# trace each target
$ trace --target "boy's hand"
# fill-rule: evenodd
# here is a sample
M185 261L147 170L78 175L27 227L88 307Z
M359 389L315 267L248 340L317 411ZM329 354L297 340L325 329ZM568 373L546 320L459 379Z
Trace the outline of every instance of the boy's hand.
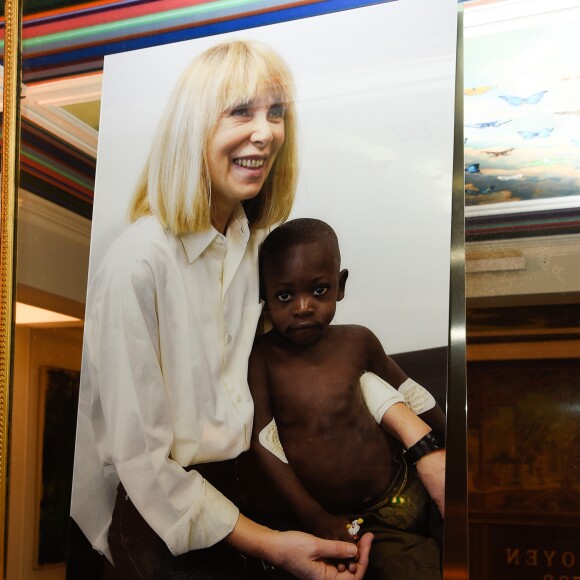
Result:
M357 538L355 538L349 534L348 529L349 519L345 516L335 516L330 514L318 515L316 522L311 523L311 530L314 535L321 538L338 540L356 543Z

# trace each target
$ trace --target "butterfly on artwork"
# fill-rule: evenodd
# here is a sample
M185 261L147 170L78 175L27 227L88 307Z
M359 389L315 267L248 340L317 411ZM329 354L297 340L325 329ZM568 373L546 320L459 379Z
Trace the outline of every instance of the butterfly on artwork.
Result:
M510 120L498 120L492 121L473 124L468 124L464 125L467 127L474 128L483 128L498 127L507 123L511 122L511 118Z
M467 165L465 168L465 172L468 173L480 173L480 164L478 163L474 163Z
M545 128L538 131L518 131L518 133L525 139L545 138L549 137L553 130L553 128Z
M483 86L467 88L464 90L464 95L467 96L478 96L486 93L495 88L497 88L495 86L488 85L484 86Z
M483 151L483 153L491 157L495 158L502 157L510 155L514 148L510 148L502 151Z
M522 97L507 95L500 95L498 96L512 106L520 106L524 104L531 104L529 105L537 104L541 101L544 96L548 91L544 90L536 93L527 97Z

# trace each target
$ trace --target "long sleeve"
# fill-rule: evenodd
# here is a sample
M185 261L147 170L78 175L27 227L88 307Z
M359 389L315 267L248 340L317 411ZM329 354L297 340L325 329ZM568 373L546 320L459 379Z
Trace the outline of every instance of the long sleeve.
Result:
M120 479L136 507L151 526L164 540L174 554L215 544L232 530L238 517L238 510L195 471L187 472L177 463L169 457L174 435L173 418L161 368L159 346L159 324L156 318L154 281L139 275L136 283L130 272L118 271L107 281L102 300L95 342L92 346L91 362L96 369L102 414L103 444L106 460L114 464Z

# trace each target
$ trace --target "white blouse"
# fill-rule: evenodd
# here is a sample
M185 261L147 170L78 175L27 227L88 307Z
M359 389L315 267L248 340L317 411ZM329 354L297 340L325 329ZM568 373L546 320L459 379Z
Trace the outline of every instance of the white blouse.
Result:
M247 382L248 360L261 310L258 281L258 250L266 232L251 233L241 205L224 236L213 228L203 233L176 236L165 231L156 219L148 216L131 225L112 245L91 284L86 317L71 514L95 548L109 556L107 538L118 482L122 482L137 509L175 555L215 544L233 530L238 518L238 509L195 471L185 472L183 466L234 458L249 448L253 417L253 404Z

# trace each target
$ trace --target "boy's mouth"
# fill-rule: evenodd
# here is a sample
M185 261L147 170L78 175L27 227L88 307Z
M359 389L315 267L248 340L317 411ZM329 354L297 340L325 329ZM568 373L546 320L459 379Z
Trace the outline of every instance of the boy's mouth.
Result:
M293 343L300 346L311 344L313 342L320 336L321 330L320 326L314 322L305 322L301 323L295 324L287 328L285 333L287 338Z
M300 331L313 329L318 328L318 325L314 322L302 322L304 323L299 323L291 326L289 330L296 331Z

